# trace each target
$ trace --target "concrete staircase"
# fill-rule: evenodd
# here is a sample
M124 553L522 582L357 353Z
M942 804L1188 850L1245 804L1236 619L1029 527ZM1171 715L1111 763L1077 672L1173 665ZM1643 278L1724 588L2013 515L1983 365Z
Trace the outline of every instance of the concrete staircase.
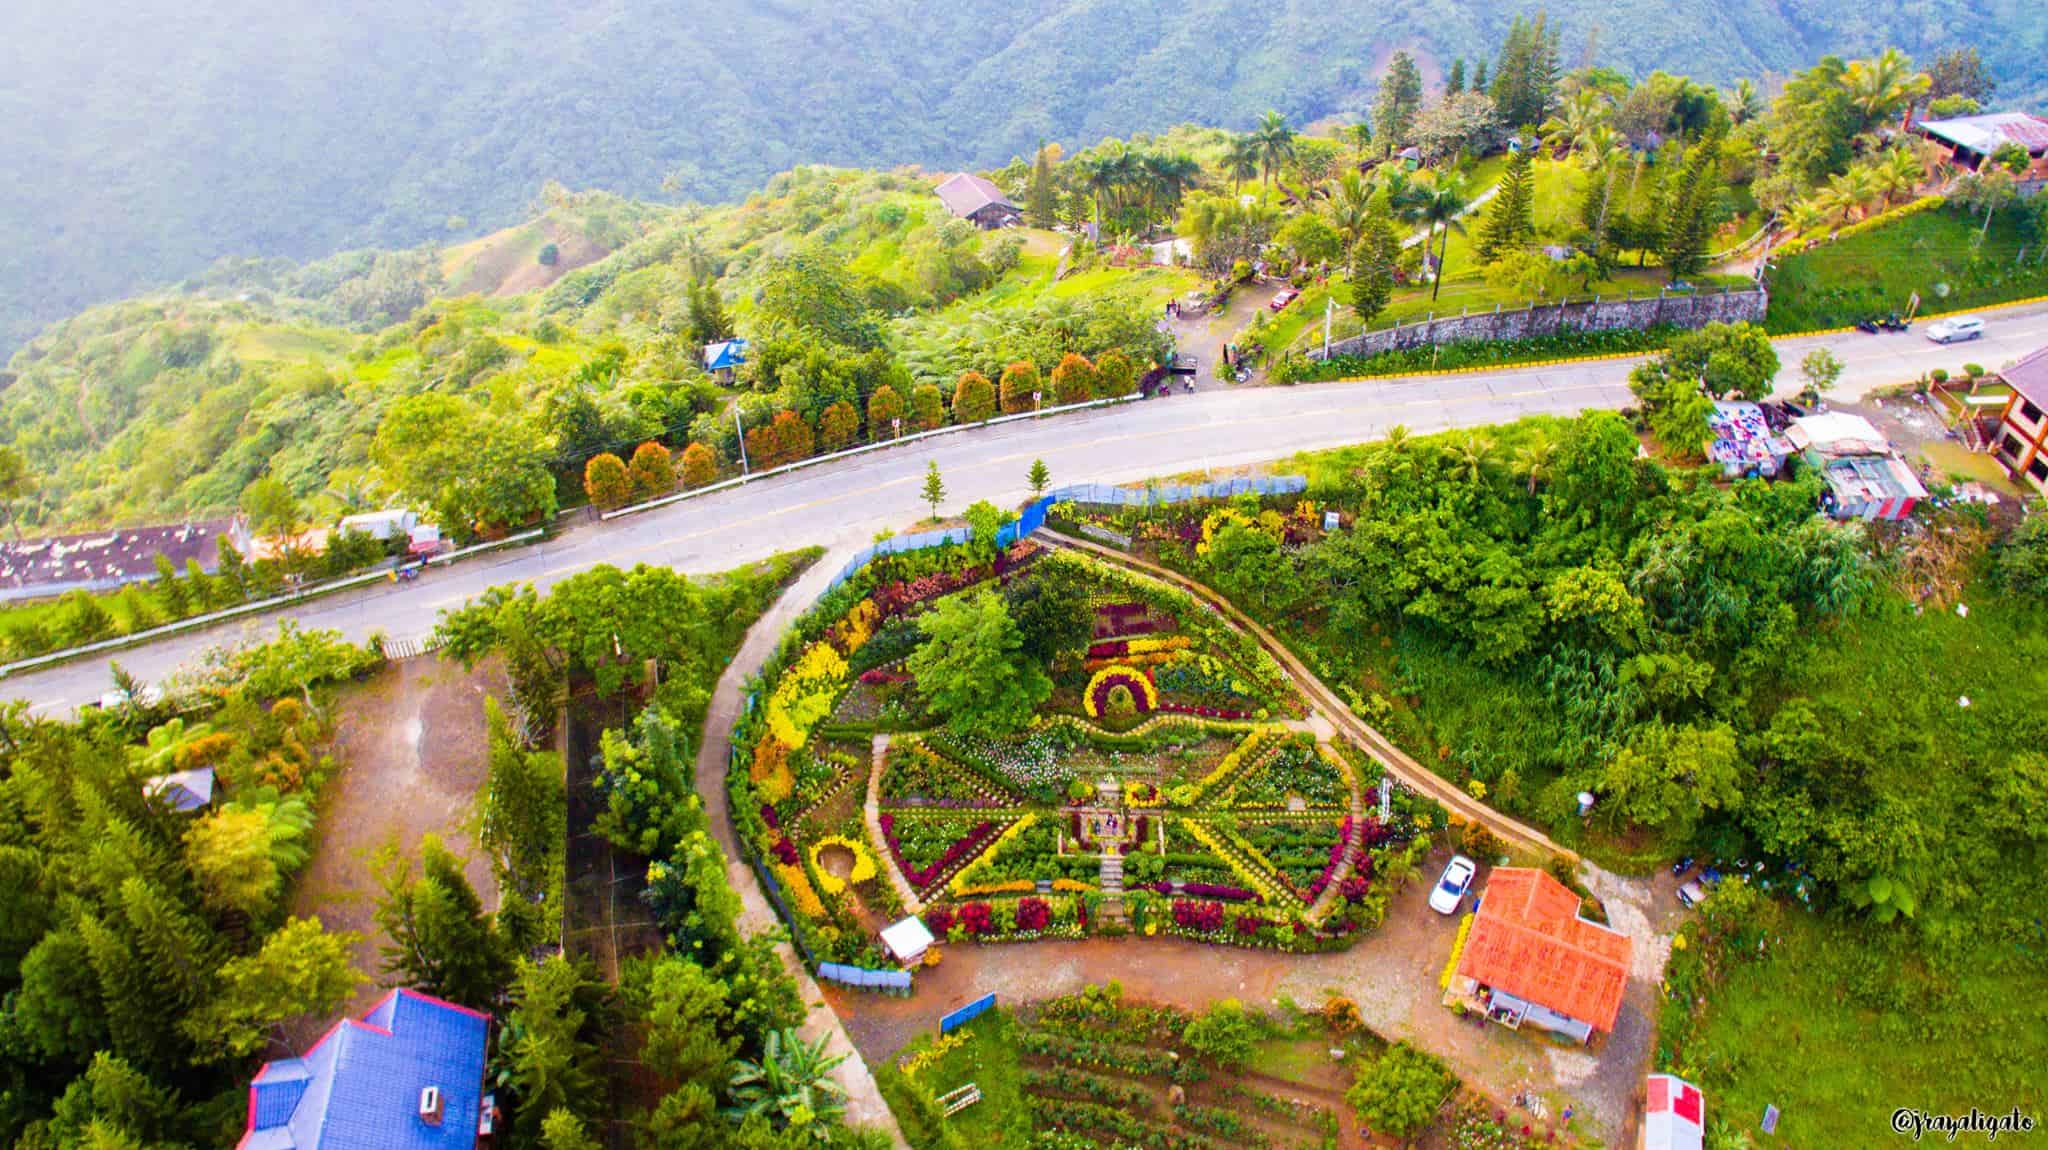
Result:
M1099 884L1103 899L1099 909L1100 914L1107 919L1120 923L1127 919L1127 911L1123 899L1124 861L1121 855L1112 849L1102 856L1099 872Z

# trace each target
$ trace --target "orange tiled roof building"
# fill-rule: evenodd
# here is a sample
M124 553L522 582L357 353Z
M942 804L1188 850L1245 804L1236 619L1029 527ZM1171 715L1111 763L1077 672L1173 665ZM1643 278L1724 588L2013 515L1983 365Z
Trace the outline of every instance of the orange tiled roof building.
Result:
M1492 872L1457 967L1454 989L1487 1002L1489 1016L1514 1027L1529 1023L1586 1042L1597 1032L1611 1032L1619 1013L1630 969L1632 942L1628 936L1580 917L1580 897L1553 877L1537 868L1501 868Z

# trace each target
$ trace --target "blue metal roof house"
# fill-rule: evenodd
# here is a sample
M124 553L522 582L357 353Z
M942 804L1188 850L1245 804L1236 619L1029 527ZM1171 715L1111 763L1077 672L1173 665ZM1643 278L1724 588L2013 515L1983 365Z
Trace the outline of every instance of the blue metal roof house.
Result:
M360 1020L343 1018L300 1057L265 1063L251 1083L246 1131L236 1150L472 1150L491 1124L483 1089L489 1018L480 1012L407 989L397 989L381 1000Z
M748 341L744 339L733 339L706 345L703 350L705 369L708 373L721 374L728 380L733 370L745 363Z

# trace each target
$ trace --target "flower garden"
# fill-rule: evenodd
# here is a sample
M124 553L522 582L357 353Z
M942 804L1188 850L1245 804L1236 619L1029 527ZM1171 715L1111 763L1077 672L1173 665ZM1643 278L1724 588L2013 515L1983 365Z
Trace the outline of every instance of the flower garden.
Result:
M880 964L879 927L916 912L939 938L956 942L1170 934L1223 944L1303 951L1343 947L1380 922L1392 887L1413 871L1445 817L1437 806L1395 787L1382 818L1379 766L1366 755L1310 735L1291 683L1254 640L1181 591L1073 553L1024 543L1000 553L962 545L884 557L856 574L800 620L763 676L737 733L730 784L736 821L779 892L796 934L817 961ZM999 594L1051 688L1019 729L963 731L934 714L910 667L925 637L919 622L953 595ZM862 804L872 794L878 813L866 820Z

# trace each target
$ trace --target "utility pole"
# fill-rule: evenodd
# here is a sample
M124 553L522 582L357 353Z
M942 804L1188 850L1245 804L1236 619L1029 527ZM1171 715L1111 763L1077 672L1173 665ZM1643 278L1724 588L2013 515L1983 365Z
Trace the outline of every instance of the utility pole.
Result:
M739 450L741 455L743 471L742 480L746 479L750 473L744 442L744 429L739 405L736 401L733 407L736 429L738 433Z
M1334 295L1326 296L1326 308L1323 338L1323 357L1326 361L1330 354L1331 336L1334 308Z

